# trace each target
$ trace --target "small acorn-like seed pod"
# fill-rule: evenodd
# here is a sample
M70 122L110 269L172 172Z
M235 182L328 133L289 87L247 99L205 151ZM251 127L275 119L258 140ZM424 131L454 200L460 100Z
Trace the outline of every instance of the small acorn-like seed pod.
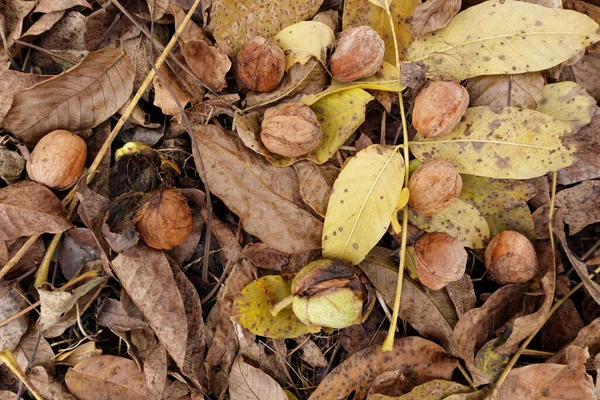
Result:
M87 147L85 141L77 135L65 130L56 130L41 138L31 153L30 162L28 162L26 167L29 177L36 182L41 183L51 188L59 190L64 190L69 188L75 184L83 172L87 155Z
M420 165L411 176L408 184L408 188L410 192L409 203L410 207L421 215L430 216L447 207L460 193L462 189L462 178L452 163L441 159L429 159Z
M373 309L375 298L374 289L364 275L359 269L339 260L322 259L311 262L298 272L291 285L292 298L292 309L299 320L309 326L340 329L363 322Z
M538 264L535 250L531 242L523 235L514 231L503 231L491 240L486 249L485 254L485 266L491 278L495 281L502 284L511 283L523 283L528 281L534 277L538 269Z
M458 124L465 113L469 103L469 94L465 87L457 83L448 81L439 81L431 83L419 92L415 100L412 115L412 121L413 125L419 134L427 138L439 138L451 132L454 127Z
M427 233L416 242L415 247L417 276L422 284L433 290L437 290L441 289L450 283L460 279L465 272L468 255L461 242L455 238L443 232L437 232L433 233Z
M385 49L385 43L376 31L368 26L357 26L346 29L342 32L336 44L336 48L330 59L330 68L334 79L344 82L349 82L368 77L373 75L380 69L383 64Z
M271 41L260 36L256 36L244 44L237 56L237 73L240 79L251 89L258 92L268 92L276 88L281 81L284 75L286 62L285 55L282 49Z
M315 114L307 105L300 103L284 103L277 106L269 108L265 111L262 122L260 136L262 142L267 149L273 153L288 157L297 157L308 153L316 148L321 144L322 138L322 132L321 127Z
M143 203L137 213L137 219L136 228L147 245L156 249L164 249L168 250L183 243L191 232L193 223L192 213L186 198L175 190L170 189L154 192L148 195L146 199L142 200Z

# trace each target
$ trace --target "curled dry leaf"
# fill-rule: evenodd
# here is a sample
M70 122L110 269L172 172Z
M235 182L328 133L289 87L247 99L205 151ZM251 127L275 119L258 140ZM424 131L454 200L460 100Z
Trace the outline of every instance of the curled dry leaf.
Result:
M600 181L594 180L589 180L570 188L560 191L556 196L556 206L560 207L564 209L564 222L569 225L569 235L575 235L589 225L600 222Z
M232 64L227 55L223 53L216 47L210 46L203 40L191 40L182 45L182 53L191 70L210 88L218 92L222 91L227 86L226 77L226 73L230 70Z
M230 373L229 382L229 393L231 400L255 400L259 398L262 400L289 400L286 394L277 382L263 371L248 364L247 364L240 355L234 362Z
M146 390L144 378L144 374L139 371L137 364L133 361L125 358L108 355L89 358L84 360L68 371L65 380L68 389L80 400L91 400L95 399L100 395L110 399L113 393L119 393L119 398L130 400L146 400Z
M416 7L412 21L412 27L417 37L421 38L429 33L445 27L460 10L461 6L461 0L430 0Z
M448 295L455 307L456 313L459 318L467 312L475 307L477 301L476 296L471 278L467 273L462 278L456 281L449 283L445 288Z
M18 288L14 286L10 286L5 282L0 282L0 321L3 321L16 314L29 305L19 292ZM24 315L4 326L0 327L0 349L14 350L27 330L29 318L27 314Z
M59 233L71 228L72 224L66 219L66 210L59 200L49 189L42 185L31 181L21 181L0 189L0 237L2 241L15 239L21 236L30 236L45 233Z
M349 357L325 377L309 398L310 400L345 399L354 391L356 398L364 398L371 384L376 377L386 371L402 369L405 375L411 376L411 382L416 385L435 379L450 379L454 370L459 363L446 354L442 347L430 341L417 337L398 338L394 343L393 352L383 352L380 345L374 345L364 350L358 352ZM368 369L363 368L365 364L370 365Z
M61 353L57 358L58 364L63 365L67 365L73 367L80 362L88 358L102 355L102 350L97 348L96 349L96 344L93 340L79 345L75 349Z
M110 117L128 100L133 88L134 70L124 52L116 48L106 48L89 54L83 61L72 69L29 88L15 93L12 105L3 122L2 126L29 145L33 145L46 134L57 129L76 131L95 127ZM32 106L36 109L36 113L31 112Z
M467 83L466 87L469 93L471 107L480 106L509 107L515 107L532 109L536 109L538 103L542 97L542 91L545 84L545 80L541 73L537 72L511 75L496 75L482 76L471 78Z

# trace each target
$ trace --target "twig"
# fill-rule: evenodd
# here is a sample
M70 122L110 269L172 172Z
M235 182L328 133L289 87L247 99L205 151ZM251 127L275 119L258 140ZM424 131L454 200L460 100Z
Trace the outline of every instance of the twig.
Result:
M34 235L29 238L21 247L15 254L4 266L0 271L0 280L15 266L16 266L23 256L27 253L30 248L36 241L41 235Z
M14 43L22 45L33 49L41 52L51 57L60 59L60 60L73 64L73 60L68 59L64 57L54 53L51 51L33 44L19 40L20 39L14 39Z

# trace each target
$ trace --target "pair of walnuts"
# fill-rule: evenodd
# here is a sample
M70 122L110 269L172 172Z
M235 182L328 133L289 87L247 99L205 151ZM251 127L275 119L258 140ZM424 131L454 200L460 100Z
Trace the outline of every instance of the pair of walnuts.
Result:
M315 113L307 106L301 103L285 103L266 110L261 127L261 141L270 152L287 157L297 157L308 153L320 146L322 139L322 130ZM367 26L358 26L347 29L341 33L334 52L330 59L330 67L333 78L339 81L348 82L364 78L374 74L382 67L385 48L384 42L375 30ZM237 56L237 74L241 81L251 89L258 92L268 92L275 89L284 77L286 62L285 55L282 49L270 40L258 36L245 43Z

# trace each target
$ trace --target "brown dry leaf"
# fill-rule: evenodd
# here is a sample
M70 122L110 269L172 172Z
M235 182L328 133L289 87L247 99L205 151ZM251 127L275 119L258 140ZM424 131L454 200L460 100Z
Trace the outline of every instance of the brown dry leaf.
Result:
M562 185L568 185L590 179L595 179L600 177L600 157L597 156L600 154L600 135L597 134L600 130L600 108L597 108L591 122L586 126L580 129L576 135L566 138L569 144L577 144L578 148L576 154L579 160L574 164L568 167L562 169L557 172L557 182Z
M190 40L182 46L181 50L184 57L191 70L210 88L217 92L221 91L227 86L226 75L230 69L232 64L228 56L223 53L216 47L208 45L204 40Z
M160 75L155 76L153 83L155 92L154 101L154 105L160 108L164 114L172 116L181 114L181 110L180 106L184 109L190 100L190 98L186 91L181 88L178 81L168 66L164 65L159 69ZM177 103L173 98L173 94L177 100Z
M30 364L34 367L40 366L53 375L55 366L54 352L46 339L41 338L36 348L36 345L38 331L34 328L30 328L21 339L17 347L14 349L13 354L18 364L24 372L35 349L36 349L32 364Z
M39 0L35 9L33 12L36 13L50 13L58 11L66 10L71 8L79 6L87 8L92 8L88 2L84 0Z
M394 397L394 400L397 400L395 396L401 396L410 391L413 386L404 374L402 370L394 370L390 371L387 371L379 375L374 379L367 396L368 400L379 399L392 400L388 397Z
M192 40L204 40L209 44L210 42L206 36L201 28L191 20L190 20L183 29L179 38L180 42L184 44ZM180 8L176 1L172 1L168 10L169 13L174 16L175 24L175 28L179 29L186 15L186 12Z
M155 21L159 20L165 13L169 5L170 1L168 0L146 0L149 10L150 15L152 16Z
M278 383L272 378L264 372L246 363L240 355L234 362L230 373L229 386L229 392L231 400L287 400L288 398L286 394Z
M589 356L588 350L572 345L568 350L568 365L546 363L542 364L535 364L513 369L508 376L498 392L497 399L502 400L527 399L535 400L540 399L595 399L593 379L586 372L585 363Z
M38 390L45 400L77 400L62 384L53 377L42 367L33 367L29 375L29 378L34 387Z
M445 289L456 310L456 313L459 318L465 313L474 308L477 300L473 285L473 282L468 274L464 274L462 278L456 281L452 282L445 286Z
M311 252L307 252L291 254L287 254L271 248L262 243L250 243L242 250L241 257L251 262L256 267L268 270L287 273L295 273L311 261Z
M562 81L566 79L573 80L586 89L596 100L600 100L600 82L596 79L600 68L600 54L586 54L575 64L570 67L570 71L567 70L561 77Z
M44 241L40 238L38 238L19 262L11 270L7 275L5 279L10 280L14 279L28 272L32 269L37 267L42 260L45 252ZM0 242L0 265L5 265L16 253L29 238L27 237L22 237L11 241Z
M522 309L523 303L522 294L527 290L527 285L512 284L503 286L491 295L481 307L472 309L461 317L454 329L453 336L453 354L463 359L471 373L475 385L481 385L489 382L489 376L475 365L475 355L484 344L488 342L497 329L501 327Z
M148 324L132 315L125 310L123 303L117 300L108 298L100 307L96 316L98 324L104 326L122 331L128 331L136 329L144 329L148 328Z
M16 397L16 393L6 390L0 390L0 400L14 400Z
M63 17L45 34L39 38L39 45L42 47L52 51L85 51L86 49L84 41L84 37L86 17L78 11L67 11Z
M374 344L378 344L383 342L386 335L385 331L380 329L384 319L384 315L375 309L369 316L366 321L361 324L355 324L343 330L340 342L343 347L348 353L350 355L366 348Z
M311 340L309 336L306 335L293 339L300 347L299 350L301 353L300 358L304 361L310 365L314 367L326 367L328 363L321 350L315 342Z
M134 361L124 358L108 355L89 358L83 361L68 371L65 378L65 382L69 390L80 400L95 400L100 396L107 399L110 399L117 395L119 400L143 400L147 399L144 378L144 374L138 370L138 366Z
M395 340L392 352L383 352L380 345L374 345L349 357L325 377L309 398L309 400L322 400L347 398L354 390L354 398L361 399L366 395L371 384L376 377L386 371L402 369L405 375L411 377L411 383L418 385L433 379L450 379L454 370L458 365L458 361L452 358L438 345L425 339L417 337L408 337Z
M0 27L4 32L6 39L6 44L10 51L14 43L14 39L19 37L21 35L23 26L23 21L35 6L36 2L32 1L8 0L0 2ZM0 70L7 70L9 66L9 60L5 51L4 46L0 46Z
M58 252L58 260L63 276L69 280L75 276L84 263L99 259L101 251L90 229L84 228L72 228L66 232L64 238L61 243Z
M148 328L143 330L135 330L131 332L131 342L133 346L132 351L135 355L137 363L138 358L142 362L145 379L148 398L154 400L160 400L164 393L167 381L167 371L168 357L166 349L157 340L153 332Z
M125 52L126 52L135 71L135 74L133 88L133 92L137 92L141 85L152 68L150 60L151 60L151 49L149 40L141 33L139 36L131 39L124 40L122 46ZM143 94L142 99L149 102L150 86Z
M46 233L59 233L71 228L72 224L66 219L66 210L54 193L44 186L32 181L21 181L0 189L0 241L12 240L22 236L31 236Z
M542 97L542 90L545 84L545 80L541 73L537 72L531 72L529 73L510 75L502 75L480 76L469 79L466 87L469 93L471 107L478 106L519 107L521 108L536 109L537 103Z
M406 276L403 282L402 296L399 314L400 318L411 324L421 335L438 341L448 349L452 344L452 329L456 322L457 316L452 303L444 291L432 291L424 288L413 280ZM396 290L397 278L397 265L390 259L391 251L380 247L375 247L367 256L363 262L359 265L386 301L389 306L393 305ZM441 293L441 297L433 296L436 292Z
M430 0L421 4L416 7L412 21L412 28L418 38L422 38L429 33L446 27L451 20L459 11L461 7L461 0Z
M451 395L465 393L471 393L472 389L466 386L450 381L436 379L415 387L408 393L399 397L395 397L393 400L438 400L449 399ZM392 400L384 395L376 394L369 397L368 400Z
M78 346L73 350L62 353L56 357L57 363L61 365L67 365L73 367L80 362L88 358L102 355L102 350L97 348L95 342L91 341L82 344Z
M0 124L9 110L11 105L14 93L18 91L32 86L49 78L48 76L25 73L11 70L2 72L2 79L0 79L0 93L3 93L0 97Z
M262 158L245 147L233 132L229 132L216 125L196 126L195 134L206 170L210 190L217 196L235 213L239 216L246 232L256 236L269 246L277 250L288 253L295 253L320 248L321 240L322 223L311 214L300 206L297 177L294 169L290 167L284 168L273 167Z
M183 243L168 251L167 254L179 265L181 265L192 257L196 251L202 234L205 229L205 224L200 213L200 207L194 203L191 207L193 219L192 230L190 234Z
M0 284L0 321L6 320L25 308L29 305L16 286L10 286L3 280ZM0 327L0 350L8 349L12 351L16 348L22 337L27 332L29 318L27 314L24 315L4 326Z
M547 360L548 363L552 363L565 364L569 362L567 356L570 346L577 346L583 348L587 348L590 353L591 357L595 357L600 351L600 318L597 318L588 325L582 328L578 333L576 338L572 342L565 346L552 357Z
M208 123L209 120L220 115L228 115L232 118L235 114L235 108L234 103L238 102L240 98L238 94L228 94L211 98L193 106L185 111L186 112L192 126ZM165 132L165 138L174 138L179 136L186 132L185 122L180 114L172 118L170 123Z
M21 36L20 40L26 41L31 40L49 30L64 16L65 12L64 10L60 10L44 14Z
M575 235L589 225L600 222L600 181L596 180L593 181L585 181L573 187L560 191L556 196L556 206L560 207L564 209L564 222L569 225L569 235Z
M85 49L89 51L95 51L96 49L110 47L120 47L122 41L136 37L141 33L140 29L121 13L119 9L111 3L107 3L108 5L104 8L100 8L85 18L85 30L83 35L83 39L85 43ZM160 32L160 26L155 24L155 34ZM137 9L142 12L138 6Z
M304 160L293 164L298 176L300 193L304 201L316 212L323 217L325 216L335 177L325 173L324 168L334 169L338 174L340 170L331 165L325 166L319 166L309 161Z
M106 48L89 54L86 59L72 69L29 88L15 93L12 105L2 124L3 127L28 144L34 144L46 134L56 129L64 129L76 131L95 127L113 115L128 99L133 87L134 70L124 52L117 48ZM37 111L32 113L32 108Z

